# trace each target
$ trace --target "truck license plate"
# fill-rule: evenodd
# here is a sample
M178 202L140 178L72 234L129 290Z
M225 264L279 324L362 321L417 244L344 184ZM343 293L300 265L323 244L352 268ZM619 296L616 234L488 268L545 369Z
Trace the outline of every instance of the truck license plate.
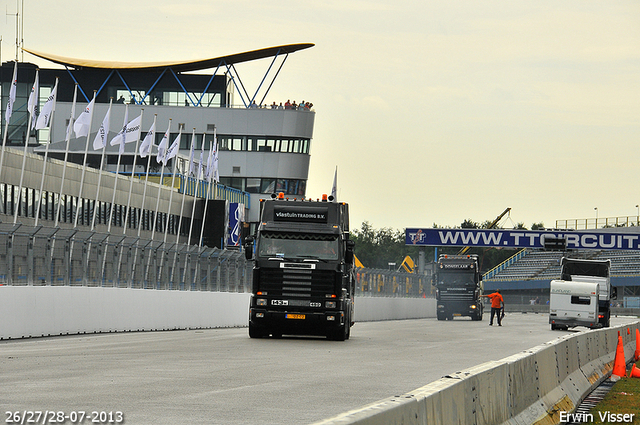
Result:
M305 315L303 314L286 314L285 317L287 319L294 319L303 320L305 319Z

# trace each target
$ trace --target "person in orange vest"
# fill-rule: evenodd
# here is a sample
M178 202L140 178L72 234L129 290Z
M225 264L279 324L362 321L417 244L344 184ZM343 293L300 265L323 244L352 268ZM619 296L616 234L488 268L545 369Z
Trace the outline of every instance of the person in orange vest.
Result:
M504 300L501 294L498 288L495 293L481 296L482 297L491 298L491 314L489 326L493 326L494 315L497 315L497 320L498 326L502 326L501 323L502 318L501 316L502 310L504 307Z

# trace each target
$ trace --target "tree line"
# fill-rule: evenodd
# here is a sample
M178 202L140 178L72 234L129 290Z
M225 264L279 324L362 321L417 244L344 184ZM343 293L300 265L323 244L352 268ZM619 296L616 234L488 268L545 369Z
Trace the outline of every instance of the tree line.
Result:
M457 254L461 247L418 247L405 245L405 231L388 227L376 229L367 221L361 224L360 229L353 230L350 234L350 238L355 241L355 254L364 267L371 268L388 269L392 267L398 269L405 257L410 256L417 263L420 250L424 250L426 264L435 261L436 249L438 254ZM516 253L519 249L494 247L486 248L477 247L468 249L467 254L477 254L480 261L480 268L482 273L486 272ZM490 220L479 223L466 218L457 228L484 229L489 228ZM536 230L544 228L543 223L533 223L530 230ZM515 229L528 230L523 223L516 223ZM432 228L446 228L435 223ZM395 263L395 266L390 266L389 263Z

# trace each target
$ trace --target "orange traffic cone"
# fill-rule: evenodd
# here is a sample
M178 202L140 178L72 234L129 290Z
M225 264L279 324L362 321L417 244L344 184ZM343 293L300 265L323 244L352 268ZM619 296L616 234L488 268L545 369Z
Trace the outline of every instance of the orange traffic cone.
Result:
M635 360L636 361L640 360L640 330L638 329L636 329L636 348L634 356Z
M618 341L612 374L619 378L626 377L626 362L624 350L623 341L621 336L619 336Z
M640 378L640 368L639 368L634 364L630 372L630 373L629 377L638 378Z

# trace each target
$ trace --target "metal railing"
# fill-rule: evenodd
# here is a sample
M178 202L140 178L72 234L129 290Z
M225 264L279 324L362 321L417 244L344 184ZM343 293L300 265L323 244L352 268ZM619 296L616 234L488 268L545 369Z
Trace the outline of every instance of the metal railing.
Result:
M173 242L169 243L123 235L94 232L81 228L70 229L40 226L34 227L19 224L0 223L0 284L16 286L76 286L201 291L251 292L253 262L245 260L244 253L236 250L202 247ZM380 269L357 268L356 273L356 296L409 297L424 297L431 296L430 278L426 275L412 274Z
M81 229L65 229L39 226L29 227L18 224L0 223L0 284L11 285L31 285L119 287L124 288L207 291L249 292L251 284L251 264L246 261L243 254L237 251L147 240L129 236L99 233Z
M592 218L574 219L560 220L556 220L555 228L558 229L583 230L603 228L624 227L635 227L640 226L640 215L635 216L626 216L614 217Z
M433 297L432 290L430 283L431 279L428 275L414 274L381 269L356 268L356 295L369 296L413 297Z

